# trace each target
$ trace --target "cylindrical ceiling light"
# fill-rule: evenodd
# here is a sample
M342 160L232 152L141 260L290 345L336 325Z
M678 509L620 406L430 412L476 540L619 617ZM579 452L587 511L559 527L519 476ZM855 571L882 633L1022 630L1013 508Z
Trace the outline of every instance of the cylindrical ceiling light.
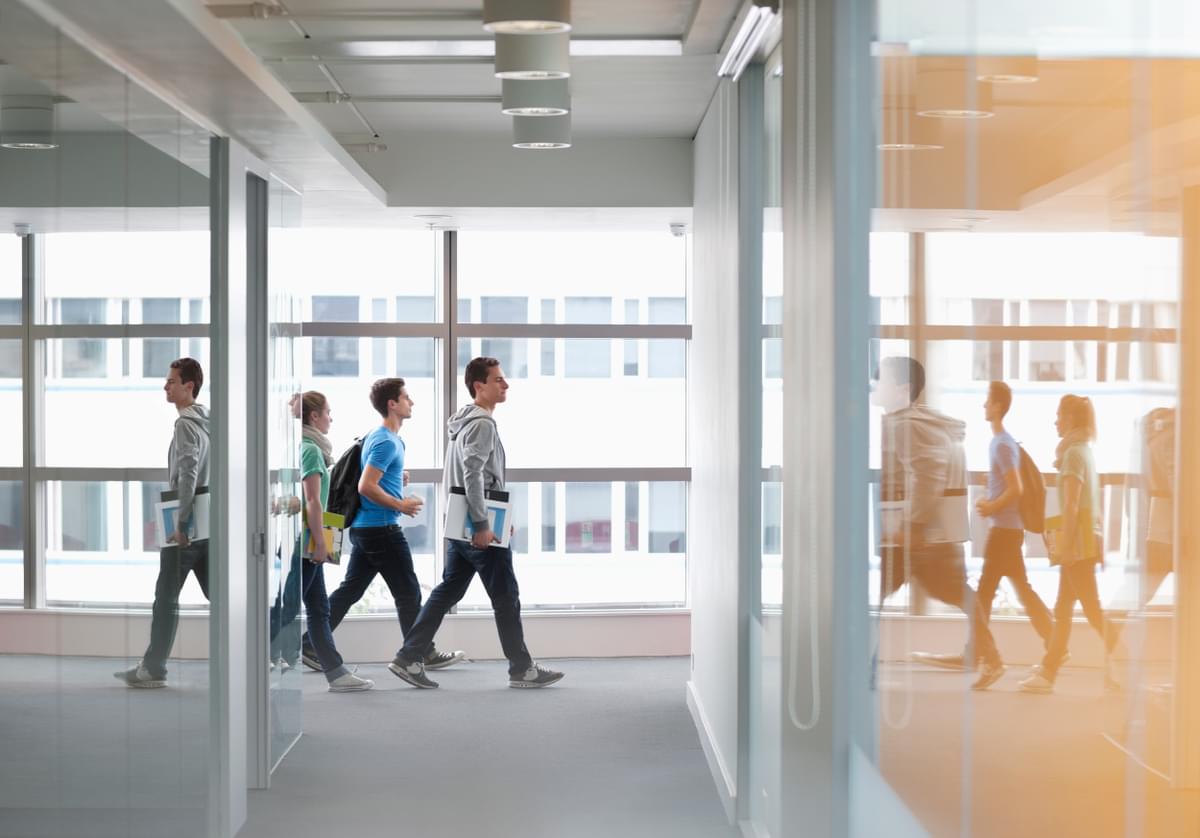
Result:
M981 119L993 117L991 85L980 85L974 76L958 69L918 71L915 78L916 87L915 96L918 116L951 119Z
M563 149L571 147L571 119L569 114L558 116L513 116L514 141L512 146L519 149Z
M513 116L560 116L570 112L570 99L567 79L534 80L504 78L502 82L502 113Z
M495 76L504 79L529 79L534 80L561 79L569 77L569 35L565 32L538 35L498 33L495 40Z
M57 148L59 144L54 139L54 121L53 98L47 95L9 95L0 97L0 147L9 149L32 150L45 150Z
M485 30L496 33L564 33L570 31L570 0L483 0L483 25Z
M885 107L882 112L877 148L882 151L908 151L939 150L944 148L942 133L943 122L935 120L918 118L912 111L899 108Z
M1038 82L1038 58L1034 56L981 56L975 59L975 68L977 80L994 84L1029 84Z

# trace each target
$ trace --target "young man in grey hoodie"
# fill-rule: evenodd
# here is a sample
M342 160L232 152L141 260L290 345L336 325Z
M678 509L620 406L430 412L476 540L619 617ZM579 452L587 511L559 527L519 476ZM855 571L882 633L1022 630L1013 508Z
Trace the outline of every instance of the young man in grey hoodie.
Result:
M962 543L926 540L926 529L937 525L937 506L949 492L966 492L966 473L964 448L965 423L915 403L925 386L924 366L909 357L888 357L881 362L879 376L872 393L872 402L883 408L881 489L883 500L905 500L908 512L900 529L891 535L891 545L881 550L882 567L880 604L913 577L929 595L963 610L969 616L971 631L964 655L913 653L914 660L945 668L974 670L976 660L982 660L983 669L973 689L986 689L1006 671L975 595L967 581Z
M210 436L208 408L196 402L203 383L203 372L200 364L192 358L181 358L171 362L164 388L167 402L174 405L178 413L168 454L169 487L178 493L179 505L176 530L160 549L160 568L153 607L150 644L140 663L128 670L113 674L132 688L160 688L166 686L166 661L172 647L178 623L178 598L189 572L194 572L206 599L208 595L208 540L189 541L187 531L193 514L195 493L208 485Z
M490 530L484 493L505 490L505 453L492 415L497 405L506 401L508 386L497 359L480 356L467 363L464 380L474 403L459 410L448 422L449 442L445 460L443 489L448 495L450 488L463 488L474 533L471 543L445 538L446 555L443 580L430 595L389 668L397 677L418 688L431 689L439 686L426 675L421 653L429 646L446 613L462 599L477 572L492 603L499 638L508 663L510 688L537 688L558 682L564 675L534 663L525 645L520 614L519 592L510 549L499 546L500 537Z

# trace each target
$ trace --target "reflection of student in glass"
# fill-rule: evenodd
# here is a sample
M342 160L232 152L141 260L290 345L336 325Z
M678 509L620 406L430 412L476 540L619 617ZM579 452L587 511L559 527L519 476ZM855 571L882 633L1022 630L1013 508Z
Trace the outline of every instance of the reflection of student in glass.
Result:
M1061 517L1061 528L1051 529L1053 521L1047 522L1051 564L1060 566L1059 590L1054 610L1055 623L1051 641L1041 664L1031 676L1020 682L1020 688L1026 692L1052 693L1058 671L1066 656L1076 601L1081 604L1088 621L1106 642L1106 652L1111 652L1117 636L1106 631L1105 616L1100 603L1096 580L1096 567L1104 559L1101 536L1102 497L1091 446L1096 436L1095 413L1089 398L1066 394L1061 400L1056 415L1056 429L1061 439L1056 451L1055 467L1058 472L1056 491ZM1106 665L1106 687L1116 685Z
M906 502L905 518L895 531L885 534L886 544L881 550L881 604L905 583L915 579L929 595L962 609L970 619L970 633L965 654L913 653L914 660L949 669L974 669L975 660L983 661L983 669L973 688L986 689L1004 673L1004 667L972 589L968 586L962 544L948 541L926 542L926 528L937 524L938 507L948 492L967 491L964 447L965 423L914 403L924 389L925 373L922 364L908 356L883 358L871 401L883 408L882 435L882 500Z
M1020 473L1020 456L1018 444L1004 427L1003 421L1011 406L1012 391L1004 382L994 381L989 384L988 396L984 406L985 416L994 433L989 448L989 469L987 481L987 497L976 504L976 509L981 516L991 520L984 551L984 564L978 587L978 600L985 619L989 618L995 593L1001 578L1009 578L1028 617L1045 645L1049 644L1053 627L1050 611L1029 583L1023 559L1024 528L1018 503L1023 492Z
M447 612L462 599L477 572L493 605L495 621L504 654L509 664L509 687L538 688L558 682L564 674L544 668L533 661L525 645L520 613L519 589L514 570L512 549L499 546L500 537L491 531L484 492L505 490L505 454L493 415L496 406L506 401L508 386L497 358L479 357L466 364L464 381L474 403L459 410L448 422L449 441L444 466L443 492L453 487L463 487L474 534L471 543L445 538L446 554L443 581L434 589L389 668L397 677L418 688L433 689L439 685L427 677L421 651L429 644Z
M329 684L329 691L342 692L369 690L374 686L373 681L356 676L346 668L334 642L330 622L330 609L325 587L323 564L329 560L328 547L322 534L324 510L328 501L332 447L327 435L332 423L331 407L324 395L314 390L303 393L302 412L301 473L305 504L305 515L300 544L308 545L309 533L319 533L313 542L312 556L302 562L302 594L307 614L308 638Z
M207 408L196 402L203 383L203 373L200 364L190 357L172 361L164 387L167 402L175 406L178 413L168 454L169 487L178 493L178 507L175 532L167 537L168 544L160 548L160 570L156 585L152 615L151 640L141 662L131 669L115 673L115 677L132 687L157 688L166 686L166 661L172 647L178 623L178 598L189 572L194 572L204 595L208 598L208 539L190 542L185 531L192 519L195 492L209 483L209 414Z

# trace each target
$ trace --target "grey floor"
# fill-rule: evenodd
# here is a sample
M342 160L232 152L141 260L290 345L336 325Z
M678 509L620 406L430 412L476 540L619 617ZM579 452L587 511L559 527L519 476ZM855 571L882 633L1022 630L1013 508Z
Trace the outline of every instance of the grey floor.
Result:
M95 838L196 837L203 835L207 791L208 663L172 664L170 690L131 690L111 677L122 662L105 659L31 656L0 656L0 837L27 838L90 836Z
M271 791L251 792L248 821L238 838L277 838L317 835L487 836L491 838L732 838L736 833L727 823L685 702L686 658L663 659L575 660L546 662L568 673L561 684L542 690L509 690L502 662L469 663L434 674L442 689L420 692L400 682L381 665L363 666L360 673L377 680L376 690L359 694L329 694L321 675L304 675L304 735L276 772Z

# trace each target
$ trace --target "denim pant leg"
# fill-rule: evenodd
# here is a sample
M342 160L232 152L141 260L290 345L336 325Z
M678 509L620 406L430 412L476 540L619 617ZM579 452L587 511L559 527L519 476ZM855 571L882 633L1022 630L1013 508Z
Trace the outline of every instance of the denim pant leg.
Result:
M274 661L282 657L293 663L298 652L295 636L302 597L302 576L299 540L295 545L279 592L271 609L269 621L270 631L270 660Z
M400 526L387 527L381 542L382 550L369 552L368 559L382 576L394 600L402 633L406 638L421 609L421 594L420 585L414 569L411 550Z
M384 528L352 528L349 533L352 547L346 573L341 584L335 592L329 596L329 617L331 629L336 629L351 606L360 600L378 572L369 559L370 551L378 549L379 535Z
M447 612L459 602L467 591L476 572L476 566L465 556L469 547L461 542L446 539L445 563L442 582L434 588L405 638L404 645L396 656L410 662L421 659L433 648L433 639Z
M474 551L474 560L482 582L491 600L496 625L503 651L509 662L509 675L517 675L525 672L533 663L524 641L520 610L519 589L513 566L513 555L511 549L493 546L484 551Z
M153 606L150 643L143 657L142 663L151 675L157 678L166 677L166 664L176 633L178 621L178 598L187 574L179 546L168 546L160 549L160 571L157 579Z
M1000 662L999 654L975 593L968 585L962 544L938 544L924 546L913 554L913 572L921 584L930 595L941 601L961 608L968 618L970 630L964 657L968 662L979 659L989 663Z
M343 660L336 648L329 622L329 604L324 582L324 565L304 560L302 564L303 598L307 616L308 633L327 680L331 682L346 673Z

